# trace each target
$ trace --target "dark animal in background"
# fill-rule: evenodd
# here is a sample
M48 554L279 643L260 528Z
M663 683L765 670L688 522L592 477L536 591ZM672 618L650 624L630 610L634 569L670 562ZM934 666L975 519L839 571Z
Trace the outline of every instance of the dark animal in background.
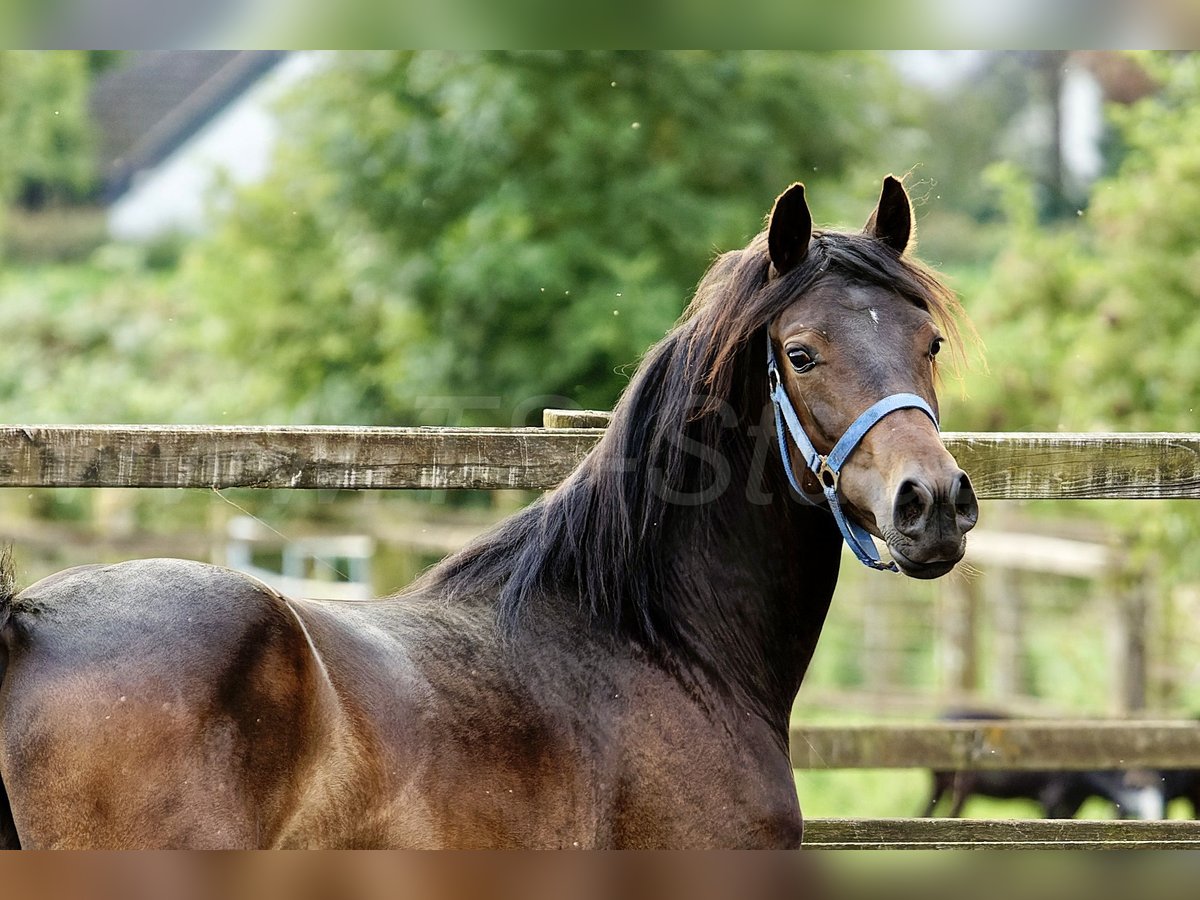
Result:
M771 397L781 387L821 455L880 399L903 393L930 408L900 408L864 436L838 476L824 473L847 518L885 541L904 573L929 579L949 572L961 558L978 510L969 482L941 442L936 425L936 353L953 331L954 297L906 254L913 215L903 186L890 176L863 233L814 232L802 185L794 185L778 198L767 228L744 249L718 258L679 325L647 354L596 448L564 483L396 596L370 602L321 602L284 598L251 577L217 567L173 559L67 569L0 601L0 772L10 809L0 812L0 830L11 847L788 847L800 843L802 823L788 751L791 706L818 639L838 575L843 538L833 515L793 493L784 467L819 499L823 493L793 444L774 439ZM768 385L768 357L782 363Z
M932 773L933 786L930 798L921 814L931 817L942 799L949 793L951 802L946 815L956 817L961 815L966 801L972 796L984 796L1000 799L1029 799L1041 804L1043 818L1072 818L1087 800L1093 796L1112 802L1121 818L1154 819L1163 817L1165 808L1162 788L1157 783L1157 773L1138 771L1128 772L1119 770L1073 771L980 770L967 772L936 771Z
M970 796L984 796L999 799L1028 799L1041 804L1043 818L1073 818L1088 798L1097 797L1113 803L1120 818L1156 819L1164 817L1165 803L1163 787L1157 773L1146 770L1040 771L1018 770L931 771L932 787L929 799L919 814L926 817L933 816L937 807L948 794L951 798L946 816L960 817ZM943 721L1001 721L1010 719L1007 715L985 710L957 710L938 717Z
M1175 800L1182 799L1188 801L1193 819L1200 819L1200 769L1180 769L1178 770L1162 770L1156 773L1161 785L1164 797L1164 802L1168 804Z

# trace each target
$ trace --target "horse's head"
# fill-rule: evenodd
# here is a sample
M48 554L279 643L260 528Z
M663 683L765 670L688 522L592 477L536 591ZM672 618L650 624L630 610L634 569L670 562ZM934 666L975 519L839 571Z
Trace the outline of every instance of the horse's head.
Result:
M794 185L778 198L771 215L767 238L773 278L783 290L794 272L795 293L770 326L772 385L777 407L791 407L779 417L781 434L791 433L786 443L794 483L814 498L825 497L853 523L885 541L900 570L912 576L932 579L948 572L965 554L965 535L976 523L978 507L969 479L942 444L936 424L935 361L946 339L933 313L931 298L923 293L933 279L903 257L911 236L912 212L902 183L889 176L862 236L814 232L802 185ZM860 439L838 442L849 432L862 432ZM855 277L855 269L875 277Z

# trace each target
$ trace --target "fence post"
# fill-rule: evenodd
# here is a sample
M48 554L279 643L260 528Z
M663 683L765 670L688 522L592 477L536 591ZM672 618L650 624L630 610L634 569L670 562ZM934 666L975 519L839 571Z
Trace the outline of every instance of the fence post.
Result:
M863 593L862 611L863 633L864 681L870 691L877 697L895 686L895 659L893 639L895 635L893 611L894 598L869 590Z
M993 570L989 581L995 629L995 654L994 667L996 694L1006 702L1026 692L1023 631L1024 621L1024 603L1021 595L1023 580L1020 572L1005 566Z
M1114 627L1116 671L1116 713L1124 715L1132 714L1145 709L1147 704L1147 641L1148 587L1135 571L1119 571L1109 582L1113 585L1114 607Z
M941 685L943 690L955 695L972 695L979 690L979 612L981 604L981 593L978 578L958 576L947 580L941 593L942 613L938 635L940 639Z
M1191 645L1189 639L1192 633L1190 626L1200 612L1200 585L1189 583L1175 586L1160 593L1160 613L1157 630L1160 637L1158 643L1159 662L1156 667L1157 700L1163 709L1175 708L1179 703L1182 684L1189 680L1195 664L1194 655L1186 651Z

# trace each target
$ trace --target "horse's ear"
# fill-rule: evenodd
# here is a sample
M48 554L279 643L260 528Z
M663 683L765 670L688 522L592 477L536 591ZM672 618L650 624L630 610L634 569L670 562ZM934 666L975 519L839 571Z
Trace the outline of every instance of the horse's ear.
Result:
M902 255L908 246L912 233L912 207L907 194L900 180L889 174L884 180L881 195L877 206L867 221L864 231L898 252Z
M812 232L812 219L805 197L804 185L797 182L792 185L776 199L770 216L768 230L768 248L771 261L778 275L785 274L801 262L807 254Z

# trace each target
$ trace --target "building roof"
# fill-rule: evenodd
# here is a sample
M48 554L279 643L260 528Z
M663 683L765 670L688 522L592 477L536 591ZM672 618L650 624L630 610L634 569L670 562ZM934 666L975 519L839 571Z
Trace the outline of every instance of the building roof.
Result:
M284 51L138 51L130 54L126 64L101 76L93 87L89 103L98 138L99 167L104 184L105 199L110 203L126 191L138 172L158 165L285 57Z

